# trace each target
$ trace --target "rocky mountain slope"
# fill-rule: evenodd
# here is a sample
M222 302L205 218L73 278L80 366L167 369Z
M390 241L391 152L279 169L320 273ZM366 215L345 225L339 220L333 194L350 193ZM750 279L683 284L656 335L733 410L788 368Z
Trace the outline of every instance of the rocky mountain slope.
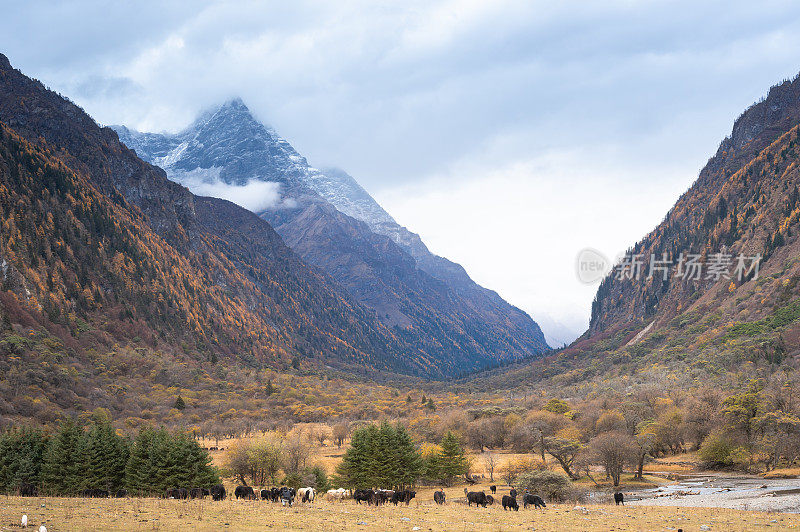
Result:
M633 262L624 262L600 284L593 306L590 329L570 346L534 364L499 371L484 380L484 385L555 386L572 393L598 393L605 385L623 391L645 386L696 386L713 384L732 388L755 378L768 378L779 370L797 366L800 348L800 78L772 87L766 98L750 107L736 120L731 135L723 141L689 190L678 199L661 224L630 249L628 257L638 256L641 263L641 276L631 275ZM666 279L659 268L650 276L650 266L669 265ZM688 264L690 259L701 266L699 271ZM756 256L758 269L750 269Z
M321 171L313 167L272 129L262 125L255 119L241 100L235 99L201 115L192 125L176 135L141 133L117 125L120 138L146 160L163 167L171 179L200 191L223 187L226 194L232 189L251 190L254 184L273 183L266 202L255 201L253 209L272 224L288 245L308 263L320 268L343 285L361 303L375 310L378 317L399 337L415 347L415 356L451 375L502 361L531 357L548 349L539 327L528 315L504 301L495 293L476 285L460 266L430 253L418 237L400 226L350 176L339 170Z
M275 366L356 366L385 371L441 375L441 369L416 355L416 351L330 279L301 261L264 220L225 200L198 197L168 179L162 170L138 159L109 128L101 128L78 107L12 68L5 56L0 56L0 122L3 126L2 209L3 316L7 326L43 327L74 346L74 356L82 356L81 344L74 339L82 335L91 344L145 342L211 360L226 357L237 363Z
M700 255L704 264L713 262L715 254L732 255L734 262L740 254L750 257L759 254L764 258L762 267L768 268L771 256L788 242L793 244L792 231L797 218L794 212L797 202L795 174L796 156L796 127L800 121L800 81L796 80L772 87L766 99L749 108L736 120L731 135L722 141L717 152L699 174L699 178L679 200L656 229L630 249L630 253L641 255L645 271L649 271L651 256L660 258L665 254L676 263L681 253ZM732 286L728 275L716 279L705 271L699 280L689 282L677 275L671 275L666 281L656 278L639 282L611 275L601 284L593 305L590 332L595 333L616 325L652 320L663 321L688 308L705 294L716 289L729 290L731 298L742 283L736 278Z

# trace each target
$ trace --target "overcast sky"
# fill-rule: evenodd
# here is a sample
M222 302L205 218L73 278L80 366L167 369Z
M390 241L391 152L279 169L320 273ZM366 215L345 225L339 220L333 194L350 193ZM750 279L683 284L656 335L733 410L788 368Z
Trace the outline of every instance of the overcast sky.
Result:
M17 67L77 102L102 124L120 123L146 131L174 131L188 124L201 109L238 94L264 122L271 124L316 166L334 165L349 171L400 222L421 235L432 250L463 264L476 280L532 314L553 340L569 340L586 328L595 287L579 284L574 272L575 254L591 245L613 258L653 228L692 181L740 113L776 83L800 72L800 4L788 1L660 2L608 1L602 2L465 0L412 2L192 2L21 2L5 5L0 20L0 49Z

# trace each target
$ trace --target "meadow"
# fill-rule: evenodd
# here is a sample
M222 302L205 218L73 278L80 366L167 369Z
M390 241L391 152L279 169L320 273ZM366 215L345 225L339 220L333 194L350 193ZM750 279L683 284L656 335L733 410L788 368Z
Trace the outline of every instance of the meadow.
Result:
M139 531L177 530L208 531L228 530L247 531L276 529L281 530L477 530L484 531L527 530L547 531L582 530L717 530L722 531L791 530L800 528L800 515L752 512L721 509L659 507L629 507L609 505L583 505L577 510L574 504L549 504L545 510L521 509L517 512L504 511L498 504L485 508L468 507L462 502L456 501L460 488L448 489L448 502L440 508L433 503L430 490L421 490L408 507L390 505L379 507L360 505L351 500L336 502L320 500L312 504L297 504L290 508L264 501L227 500L219 502L207 500L188 501L152 499L3 498L0 504L0 530L19 530L20 516L26 512L32 525L45 524L49 532L122 530Z

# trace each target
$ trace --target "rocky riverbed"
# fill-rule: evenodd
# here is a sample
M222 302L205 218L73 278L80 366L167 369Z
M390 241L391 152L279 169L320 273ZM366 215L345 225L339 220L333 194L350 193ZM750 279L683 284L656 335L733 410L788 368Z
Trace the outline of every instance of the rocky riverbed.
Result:
M629 505L654 506L667 506L725 508L744 510L770 511L800 513L800 479L768 479L752 476L717 474L683 476L674 483L656 488L625 492L625 503Z

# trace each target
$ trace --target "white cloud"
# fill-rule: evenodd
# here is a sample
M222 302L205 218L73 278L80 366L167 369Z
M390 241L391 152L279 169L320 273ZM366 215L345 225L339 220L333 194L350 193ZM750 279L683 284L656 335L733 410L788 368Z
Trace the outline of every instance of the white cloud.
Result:
M575 258L580 250L587 247L596 248L609 257L616 257L658 223L678 196L691 181L694 174L677 166L646 168L628 167L623 174L613 165L614 153L569 151L551 153L534 159L513 162L499 167L486 166L486 161L466 161L426 183L382 192L377 198L401 222L422 233L431 250L461 263L478 283L491 287L512 303L527 311L538 321L555 345L574 339L588 327L588 313L597 286L580 283L575 273ZM634 179L648 174L649 180Z
M212 167L207 169L199 168L186 172L172 172L169 178L189 188L195 195L214 197L228 200L255 213L260 213L265 210L293 206L293 199L282 199L280 183L256 180L251 180L245 185L232 185L219 180L221 168Z
M0 16L0 48L20 68L77 101L102 123L121 123L146 131L177 130L191 121L199 110L236 94L316 165L341 166L381 199L389 211L441 253L464 264L474 277L540 318L545 315L576 330L587 322L593 287L574 286L571 266L575 251L590 244L614 256L650 230L692 180L742 110L765 93L769 86L800 71L800 6L790 0L675 2L504 0L417 0L389 3L360 0L337 2L116 2L97 9L94 0L81 0L62 6L41 2L19 2ZM253 182L245 192L217 184L197 183L198 192L225 197L253 209L280 200L279 189ZM545 252L556 269L542 267Z

